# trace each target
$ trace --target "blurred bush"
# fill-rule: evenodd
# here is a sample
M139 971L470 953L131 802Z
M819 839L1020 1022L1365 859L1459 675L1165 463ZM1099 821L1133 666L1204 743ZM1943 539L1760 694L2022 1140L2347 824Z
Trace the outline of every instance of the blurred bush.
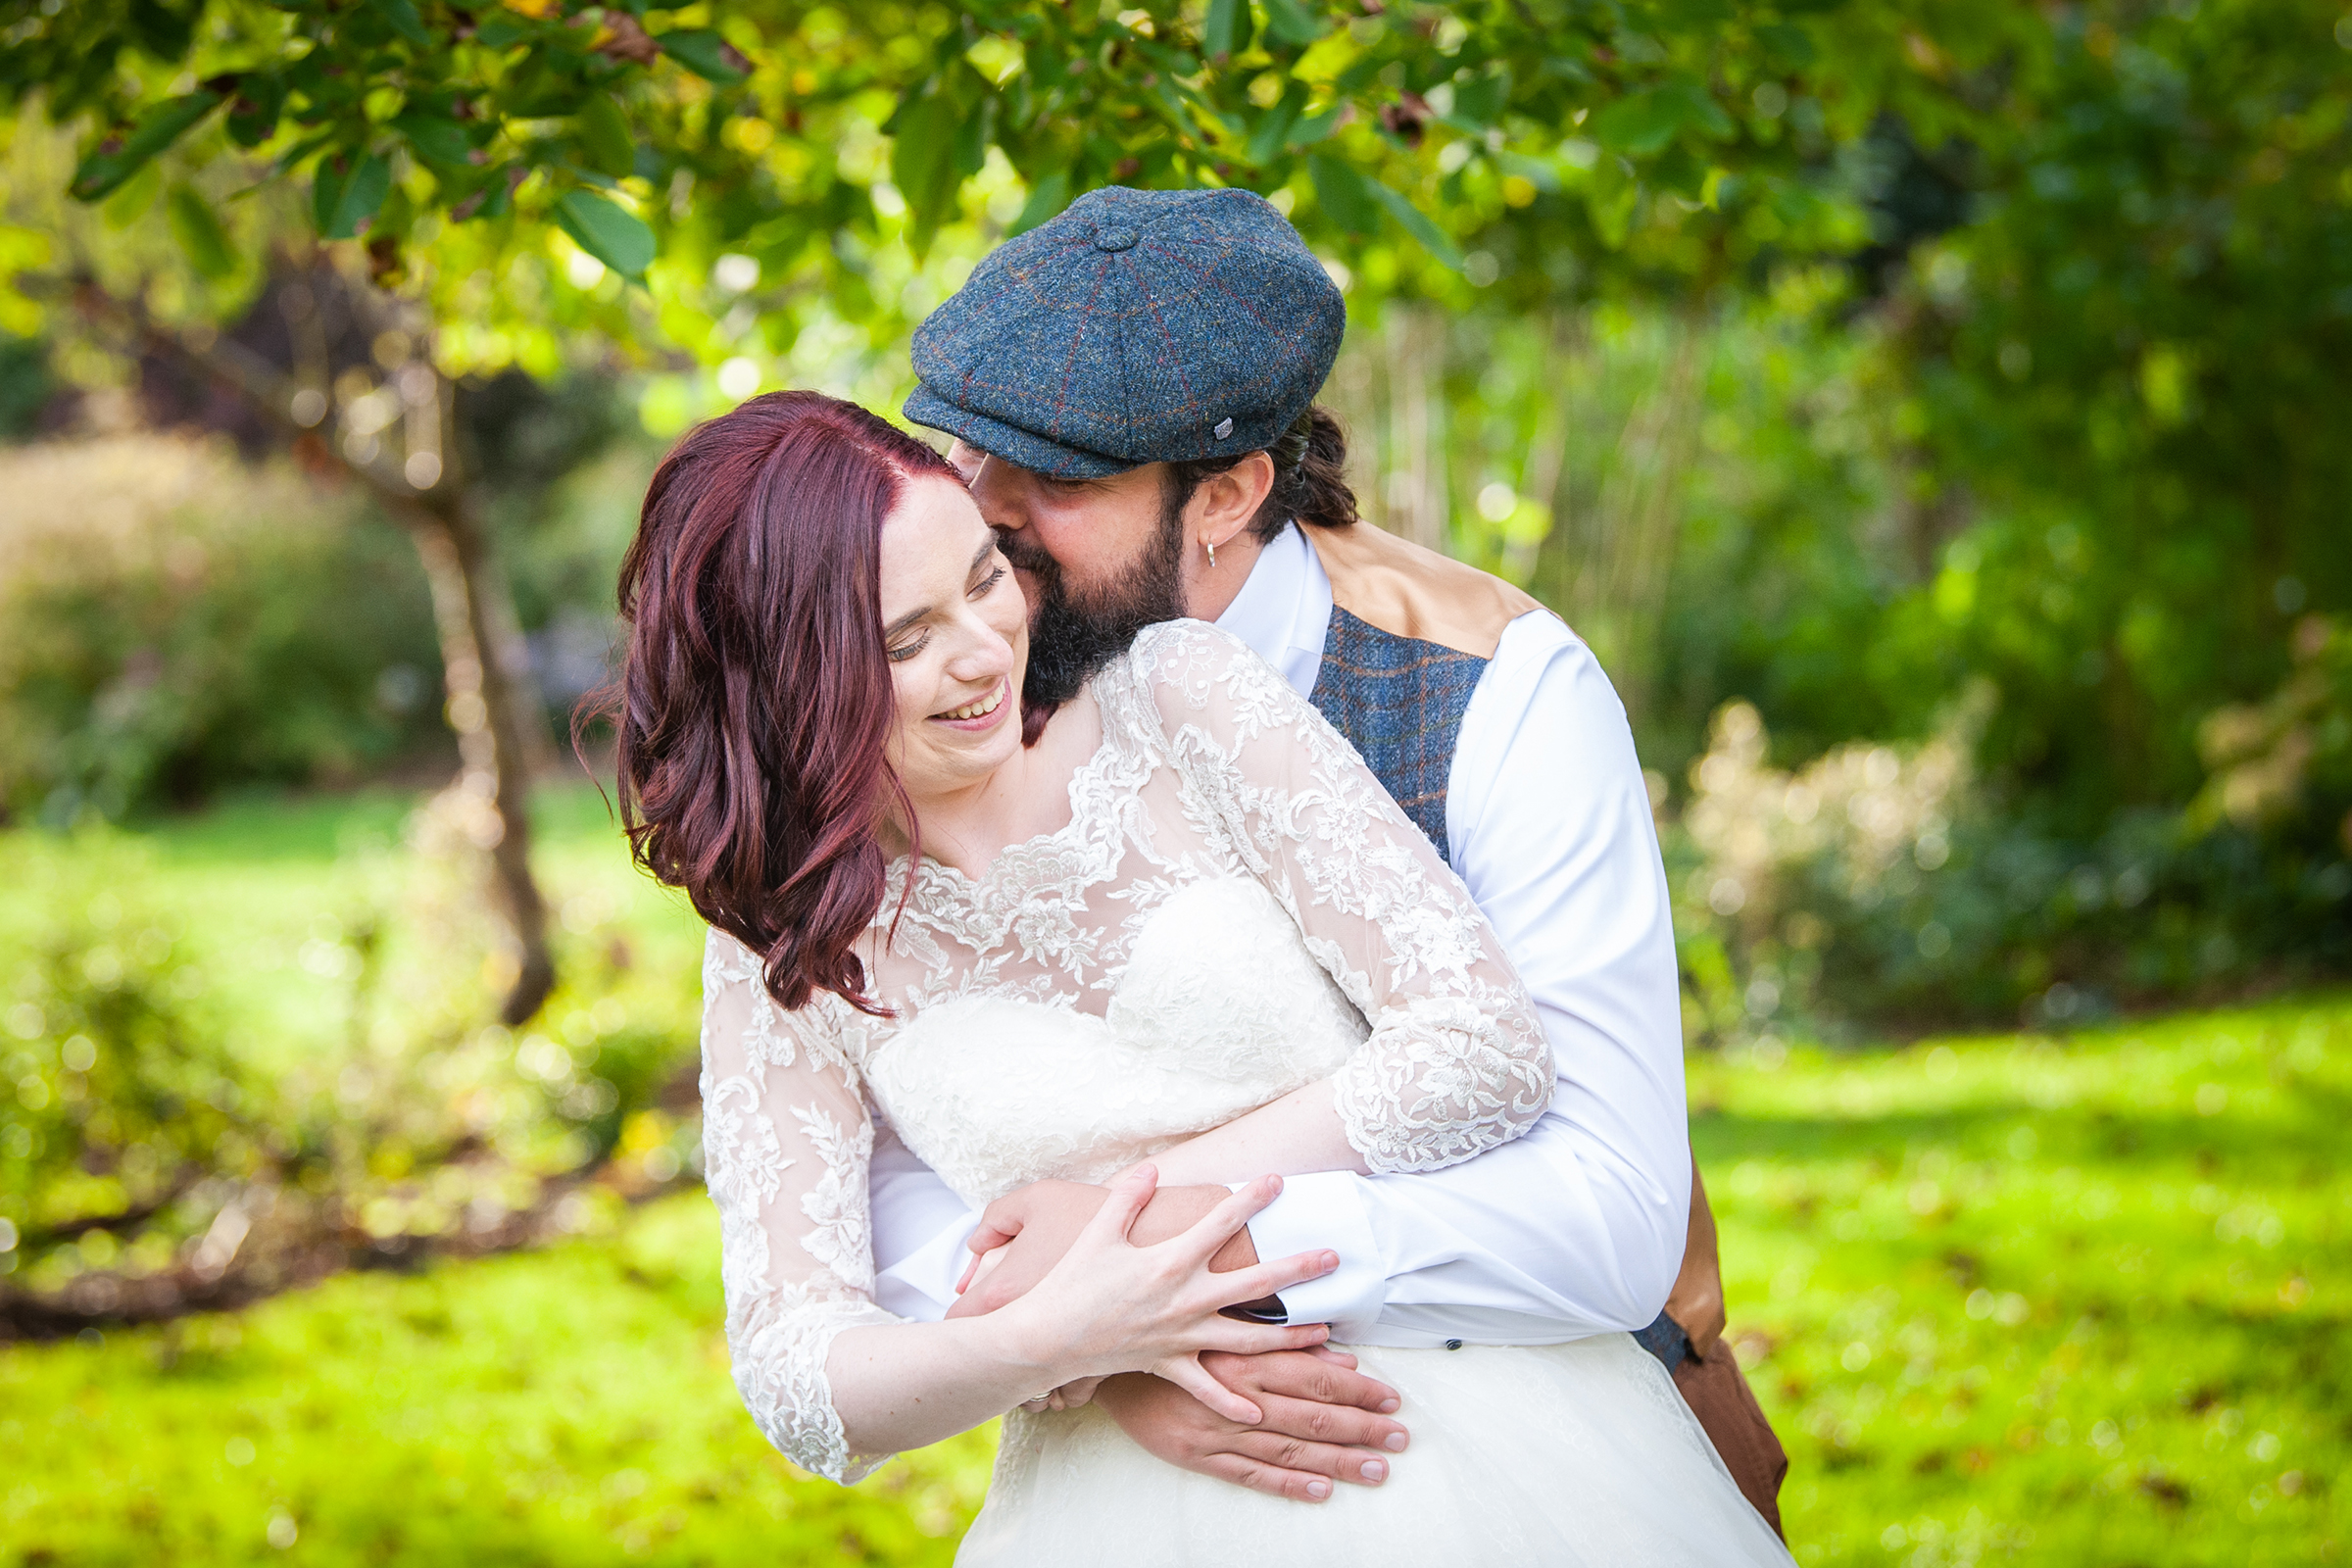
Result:
M287 466L249 467L224 443L158 434L0 449L0 488L10 499L0 517L0 810L64 827L88 812L107 817L196 800L225 785L348 781L440 739L438 657L423 584L406 541L347 495L307 481Z
M341 1267L449 1250L478 1251L586 1226L598 1208L655 1192L694 1173L700 1151L692 1091L696 976L638 963L615 910L591 893L565 902L564 982L529 1032L481 1025L503 979L480 956L496 946L467 845L428 808L412 819L412 844L391 877L339 866L349 908L299 945L295 966L341 994L311 1039L256 1041L210 978L223 956L148 897L157 868L138 841L96 827L66 837L15 833L2 843L40 914L0 931L0 1063L10 1093L0 1097L0 1320L34 1332L87 1320L167 1316L191 1304L229 1303Z
M2312 653L2284 691L2265 704L2219 713L2210 727L2216 759L2230 763L2189 811L2121 811L2087 843L2056 835L1989 790L1971 762L1994 696L1987 685L1972 689L1925 743L1843 745L1791 771L1771 767L1766 728L1752 705L1727 704L1712 721L1709 750L1690 769L1689 808L1664 826L1692 1039L1719 1042L1779 1031L1834 1035L1858 1018L1923 1027L1955 1017L2012 1016L2028 1028L2068 1028L2138 1003L2324 977L2352 965L2352 815L2343 765L2352 758L2352 687L2335 653L2347 639L2306 631ZM2309 793L2326 796L2320 810L2301 809Z

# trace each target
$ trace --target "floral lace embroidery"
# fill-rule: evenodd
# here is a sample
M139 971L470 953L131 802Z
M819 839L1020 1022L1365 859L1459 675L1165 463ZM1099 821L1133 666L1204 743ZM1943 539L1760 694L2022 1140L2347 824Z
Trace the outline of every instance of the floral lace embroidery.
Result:
M1212 1126L1316 1077L1331 1075L1347 1138L1374 1171L1434 1170L1516 1138L1541 1116L1554 1082L1550 1054L1530 1002L1464 889L1336 731L1239 642L1194 621L1154 627L1092 683L1104 740L1070 782L1071 821L1058 831L1007 849L977 878L929 862L917 868L907 907L878 913L863 952L877 995L897 1016L871 1019L825 996L788 1016L766 995L760 957L716 931L707 943L704 1096L709 1187L721 1214L729 1334L739 1389L763 1434L805 1469L850 1481L880 1461L850 1452L824 1369L834 1336L848 1327L899 1321L875 1305L866 1173L878 1115L973 1200L1039 1174L1096 1172ZM1154 973L1123 987L1142 951L1157 952ZM982 1092L1002 1087L1013 1098L991 1114ZM1048 1016L1003 1012L1004 1003L1043 1004ZM1155 929L1160 914L1193 924Z

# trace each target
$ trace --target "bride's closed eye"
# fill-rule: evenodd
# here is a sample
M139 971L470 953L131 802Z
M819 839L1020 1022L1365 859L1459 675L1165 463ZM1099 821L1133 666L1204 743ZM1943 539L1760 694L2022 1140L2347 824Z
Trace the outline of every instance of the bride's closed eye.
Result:
M995 564L967 592L967 597L975 601L984 599L1005 579L1008 569L1002 556L992 552L989 558ZM892 662L902 662L916 657L928 644L929 636L927 632L908 643L889 648L885 655Z

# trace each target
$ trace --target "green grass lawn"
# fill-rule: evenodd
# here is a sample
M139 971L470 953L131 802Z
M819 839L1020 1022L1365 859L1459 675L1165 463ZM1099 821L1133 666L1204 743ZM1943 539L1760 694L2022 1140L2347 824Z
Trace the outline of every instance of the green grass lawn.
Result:
M1757 1054L1692 1062L1693 1135L1722 1220L1734 1335L1794 1460L1784 1508L1799 1561L1827 1563L2125 1565L2340 1562L2351 1535L2352 1384L2340 1351L2352 1280L2352 1183L2339 1156L2352 1116L2352 999L2326 997L2044 1039L2008 1036L1925 1043L1896 1052ZM913 1456L850 1492L794 1473L754 1432L725 1374L712 1212L691 1193L625 1215L612 1230L534 1254L342 1278L244 1312L74 1343L0 1348L0 1564L483 1563L944 1563L984 1488L989 1440L979 1433ZM247 804L147 833L131 896L203 934L218 986L289 1032L326 1015L296 960L314 926L400 879L402 797ZM556 795L543 812L546 875L558 905L625 925L652 963L693 963L693 921L627 870L592 793ZM0 888L0 935L36 917L40 888L24 878Z
M1927 1565L2007 1561L2069 1565L2315 1563L2342 1560L2352 1534L2352 1381L2342 1350L2352 1274L2352 1182L2342 1157L2352 1114L2352 1003L2334 997L2119 1026L2062 1041L2009 1037L1926 1043L1894 1054L1817 1054L1692 1064L1693 1140L1721 1215L1734 1327L1758 1392L1793 1455L1784 1507L1800 1561Z
M0 1563L31 1565L426 1564L479 1565L944 1563L984 1491L992 1440L982 1432L929 1449L848 1492L795 1471L751 1427L728 1377L720 1318L715 1215L696 1192L651 1204L605 1238L412 1275L357 1274L231 1315L105 1336L103 1343L0 1348Z

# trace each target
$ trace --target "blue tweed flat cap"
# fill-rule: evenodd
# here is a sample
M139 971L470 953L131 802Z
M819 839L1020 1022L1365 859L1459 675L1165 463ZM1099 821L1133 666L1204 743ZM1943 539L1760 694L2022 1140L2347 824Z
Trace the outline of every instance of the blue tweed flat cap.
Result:
M1309 406L1331 370L1346 325L1342 295L1288 221L1262 198L1241 189L1148 191L1112 186L1088 193L1053 220L999 247L914 333L911 358L921 384L904 407L908 420L952 433L992 456L1055 478L1098 478L1152 462L1186 461L1267 448Z

